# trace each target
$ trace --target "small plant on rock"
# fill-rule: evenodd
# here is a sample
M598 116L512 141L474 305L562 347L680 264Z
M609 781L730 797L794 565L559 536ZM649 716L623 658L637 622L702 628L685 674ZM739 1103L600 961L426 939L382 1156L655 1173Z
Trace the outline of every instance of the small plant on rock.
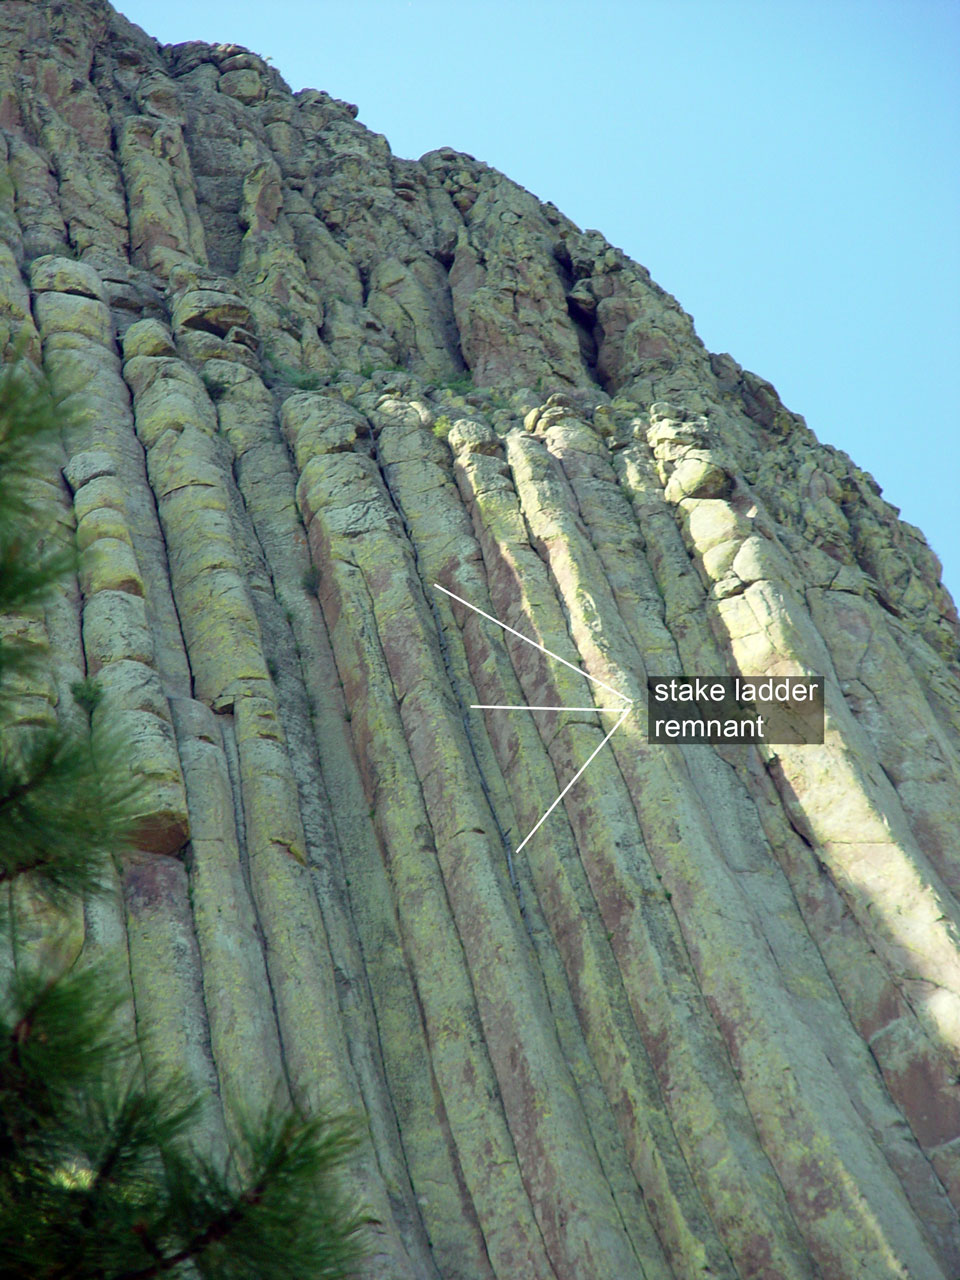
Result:
M324 386L324 377L318 373L296 369L280 361L270 351L264 351L264 362L268 367L266 371L269 381L283 383L294 387L300 390L316 390Z
M463 395L474 389L472 373L468 370L463 373L450 378L441 384L446 389L457 395Z
M101 684L93 677L88 676L82 680L71 683L70 690L75 702L89 714L90 716L101 701L104 694Z

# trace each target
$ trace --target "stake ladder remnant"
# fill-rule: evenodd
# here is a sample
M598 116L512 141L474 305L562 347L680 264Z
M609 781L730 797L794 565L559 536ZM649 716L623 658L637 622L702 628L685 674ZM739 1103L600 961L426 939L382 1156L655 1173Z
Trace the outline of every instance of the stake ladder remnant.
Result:
M593 760L624 722L633 706L631 699L552 651L435 582L435 588L551 658L563 664L620 699L622 704L613 707L581 706L543 706L512 704L471 704L471 709L541 712L546 711L583 711L618 714L619 718L615 724L517 847L518 854L583 774Z

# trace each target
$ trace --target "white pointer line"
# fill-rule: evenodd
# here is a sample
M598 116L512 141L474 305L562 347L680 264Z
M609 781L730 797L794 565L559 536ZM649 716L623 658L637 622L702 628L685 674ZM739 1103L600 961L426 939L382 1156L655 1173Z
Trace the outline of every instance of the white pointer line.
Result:
M499 709L512 710L574 712L610 712L618 714L623 710L622 706L612 707L552 705L546 706L533 706L526 704L511 705L507 704L470 704L470 709Z
M517 848L518 854L521 850L578 780L599 752L603 748L630 713L630 705L623 710L615 726L610 730L570 781L564 788Z
M434 583L434 587L491 622L571 669L624 701L627 705L632 705L632 700L625 695L558 655L472 604L438 584Z

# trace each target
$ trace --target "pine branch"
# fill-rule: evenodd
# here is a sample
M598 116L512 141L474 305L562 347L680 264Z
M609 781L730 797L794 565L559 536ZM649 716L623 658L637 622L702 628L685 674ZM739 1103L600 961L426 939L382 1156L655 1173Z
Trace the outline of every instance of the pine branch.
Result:
M131 1044L114 1031L114 1017L123 997L103 969L92 968L60 976L42 970L15 974L0 1013L0 1186L7 1171L1 1162L18 1152L22 1158L33 1159L47 1129L62 1122L77 1092L100 1080L105 1072L116 1071L131 1052Z
M52 452L59 439L59 429L63 412L47 381L25 360L16 360L0 373L0 533L16 528L31 511L31 483L36 475L51 475Z
M11 781L0 792L0 822L4 821L4 812L9 810L43 786L54 767L58 749L62 750L65 741L52 734L44 741L39 743L33 754L34 758L28 767L29 773L18 781ZM7 869L0 869L0 883L7 877Z
M109 723L101 724L89 739L60 729L34 731L0 746L0 885L11 882L28 873L36 873L36 888L54 904L62 904L74 895L102 892L107 856L125 846L135 822L139 784L127 773L120 746Z
M140 1268L123 1273L116 1280L152 1280L191 1260L217 1276L248 1280L331 1280L346 1276L367 1253L361 1233L371 1221L348 1202L337 1180L344 1158L359 1145L358 1127L346 1118L328 1120L269 1115L255 1127L248 1124L245 1155L250 1177L239 1189L230 1185L225 1174L195 1159L168 1152L167 1163L173 1221L193 1220L195 1225L187 1240L178 1248Z
M185 1262L198 1259L213 1245L225 1240L241 1222L246 1207L257 1205L263 1196L264 1184L262 1180L254 1187L243 1193L239 1202L223 1212L174 1254L164 1256L154 1242L148 1239L145 1225L137 1230L146 1248L155 1255L155 1262L147 1267L123 1273L114 1280L151 1280L160 1275L168 1273Z

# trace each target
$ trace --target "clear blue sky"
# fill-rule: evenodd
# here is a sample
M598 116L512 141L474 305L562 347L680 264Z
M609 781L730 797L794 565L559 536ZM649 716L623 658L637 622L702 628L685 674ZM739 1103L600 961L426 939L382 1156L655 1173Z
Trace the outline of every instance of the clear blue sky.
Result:
M590 5L560 0L408 0L120 0L121 11L165 43L194 39L241 43L271 58L293 89L317 87L359 105L359 120L387 136L395 154L411 158L446 144L471 153L557 205L581 227L597 228L639 262L693 315L701 340L773 382L788 406L804 415L820 439L845 450L875 477L905 518L921 526L944 564L947 585L960 596L960 5L951 0L603 0Z

